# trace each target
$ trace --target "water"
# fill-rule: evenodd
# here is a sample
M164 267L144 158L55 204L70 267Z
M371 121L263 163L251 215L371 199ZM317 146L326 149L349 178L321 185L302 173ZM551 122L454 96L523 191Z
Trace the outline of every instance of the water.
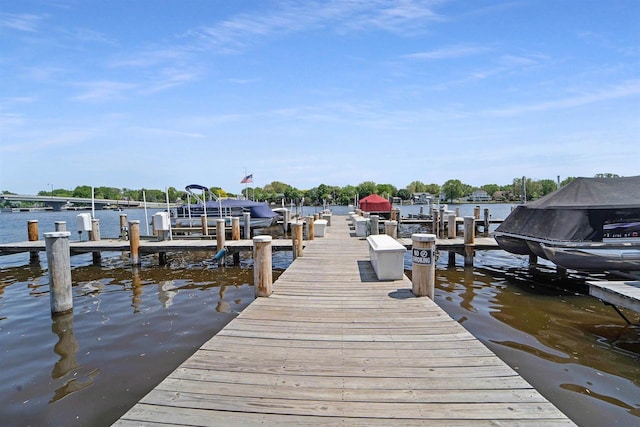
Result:
M46 259L43 252L39 266L28 266L28 254L0 257L0 385L2 425L109 425L145 394L253 300L251 259L243 255L240 267L218 267L210 253L168 254L169 265L159 268L156 256L143 256L141 269L130 268L127 256L119 253L104 254L100 268L92 265L91 254L72 256L74 291L74 314L52 320L50 316ZM586 294L585 275L572 274L558 279L552 265L543 263L542 268L530 269L526 258L499 251L479 252L474 268L448 267L446 253L437 262L436 302L581 426L640 425L640 329L628 326L612 309ZM0 242L26 240L26 221L38 218L41 233L54 230L54 221L65 220L75 240L75 212L0 213ZM119 212L97 211L103 239L118 235ZM291 262L291 253L274 252L276 276ZM503 218L510 212L511 205L488 205L494 218ZM141 219L141 230L145 234L144 210L126 210L129 219ZM403 236L425 231L417 226L403 226L400 231ZM402 214L419 213L420 206L402 206ZM461 215L472 215L474 205L460 205ZM303 214L318 212L320 208L305 208ZM340 206L334 213L345 213L350 209ZM408 255L404 264L411 269Z

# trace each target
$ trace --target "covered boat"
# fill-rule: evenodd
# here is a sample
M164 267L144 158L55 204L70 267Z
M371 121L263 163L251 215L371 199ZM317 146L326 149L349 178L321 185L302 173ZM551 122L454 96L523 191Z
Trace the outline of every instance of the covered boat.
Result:
M390 201L376 194L372 194L359 200L358 204L360 209L364 211L373 214L379 214L386 217L390 216L392 205Z
M505 250L520 255L535 255L549 260L564 268L589 271L615 270L628 271L640 270L640 176L616 178L577 178L565 186L535 201L516 207L494 233L497 243Z
M219 198L206 187L201 185L193 184L185 187L188 197L187 204L176 208L171 213L172 227L201 227L202 215L206 215L209 226L215 226L217 218L225 218L231 226L231 217L240 217L240 225L244 226L243 220L245 212L250 214L250 228L262 228L272 226L276 221L279 215L271 209L266 202L259 202L241 199L227 199ZM200 195L196 190L202 191ZM196 203L191 203L193 199Z

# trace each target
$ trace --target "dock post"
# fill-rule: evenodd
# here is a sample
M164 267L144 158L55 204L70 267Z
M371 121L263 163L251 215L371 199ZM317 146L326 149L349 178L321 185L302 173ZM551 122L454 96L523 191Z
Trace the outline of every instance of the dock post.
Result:
M474 217L476 220L480 219L480 206L475 206L474 209Z
M202 234L206 236L208 235L208 220L206 216L205 215L201 215L201 220Z
M73 310L73 306L69 240L70 232L65 231L63 232L54 232L44 233L46 247L49 276L49 287L51 314L65 313Z
M432 233L438 237L439 219L439 210L435 208L432 211Z
M293 259L295 260L298 256L303 257L303 224L300 222L291 222L292 238L292 243Z
M397 220L396 216L397 214L395 209L392 209L391 212L390 220L392 221L396 221Z
M250 239L251 237L251 216L249 212L244 212L243 214L244 234L244 239Z
M60 232L67 231L66 225L66 221L55 221L54 226L55 224L55 231Z
M379 233L379 215L372 215L370 216L371 222L371 235L378 235Z
M38 220L28 220L28 241L39 241L38 237L39 233L38 228ZM30 264L35 264L39 263L39 251L30 251Z
M315 234L315 227L314 223L317 218L317 213L316 215L308 217L308 240L314 240Z
M254 265L254 277L255 297L269 297L272 293L272 237L267 235L253 237L254 249L253 247Z
M216 258L221 257L217 260L219 265L225 265L225 259L224 252L220 252L225 250L226 240L226 230L225 226L226 220L222 218L216 220L216 236L217 248L218 254L217 252Z
M533 254L530 254L529 257L529 265L533 266L536 265L537 265L538 259L537 255Z
M240 219L241 218L233 216L231 220L232 230L232 237L231 235L232 240L240 240Z
M139 253L140 237L140 220L134 220L129 222L129 231L130 251L131 263L134 265L140 265Z
M322 219L326 220L327 222L327 226L331 226L331 221L332 215L330 213L326 213L322 215Z
M448 221L448 219L445 215L445 206L441 206L440 208L439 217L439 229L437 234L437 238L443 238L444 236L444 228L445 221Z
M91 221L91 230L89 233L89 241L100 241L101 237L100 236L100 228L99 219L93 218ZM93 251L92 254L93 265L100 265L101 261L101 255L100 251Z
M489 235L490 219L489 208L485 208L484 211L484 237L488 237Z
M119 217L120 221L120 239L124 240L128 240L127 219L127 214L121 213Z
M456 238L457 232L456 214L450 214L448 217L448 238L451 239Z
M412 234L412 290L413 294L419 297L426 296L433 300L434 299L435 279L435 254L436 236L433 234Z
M475 234L475 217L465 216L464 219L464 266L473 266L474 256Z
M389 235L395 239L397 239L397 221L393 220L389 221L385 221L385 234Z

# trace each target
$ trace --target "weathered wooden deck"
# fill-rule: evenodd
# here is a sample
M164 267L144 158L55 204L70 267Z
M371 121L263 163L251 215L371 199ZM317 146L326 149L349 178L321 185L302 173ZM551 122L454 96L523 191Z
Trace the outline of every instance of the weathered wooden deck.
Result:
M274 295L257 299L122 417L115 425L400 425L572 425L571 421L433 302L429 299L412 297L410 280L377 281L369 262L367 240L350 236L345 219L337 216L325 237L308 242L303 254L274 283Z
M626 281L588 281L590 295L591 295L617 307L623 307L634 311L640 314L640 281L636 280L630 280Z

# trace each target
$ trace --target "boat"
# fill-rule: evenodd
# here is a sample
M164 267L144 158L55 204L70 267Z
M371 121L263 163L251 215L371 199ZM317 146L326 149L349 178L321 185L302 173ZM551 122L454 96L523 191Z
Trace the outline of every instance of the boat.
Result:
M517 206L493 234L501 249L516 254L542 257L563 268L582 271L616 271L625 272L640 271L640 176L607 178L577 178L565 186L535 201Z
M250 213L250 228L265 228L274 225L280 216L272 210L266 202L260 202L243 199L219 198L205 186L194 184L185 186L187 194L187 204L171 209L171 227L202 227L202 215L206 216L208 225L215 226L218 219L222 218L226 220L226 225L231 226L231 217L240 217L240 225L244 227L244 213Z
M375 214L380 216L384 218L390 218L391 215L392 205L390 201L376 194L372 194L363 198L358 201L358 205L361 210L370 214Z

